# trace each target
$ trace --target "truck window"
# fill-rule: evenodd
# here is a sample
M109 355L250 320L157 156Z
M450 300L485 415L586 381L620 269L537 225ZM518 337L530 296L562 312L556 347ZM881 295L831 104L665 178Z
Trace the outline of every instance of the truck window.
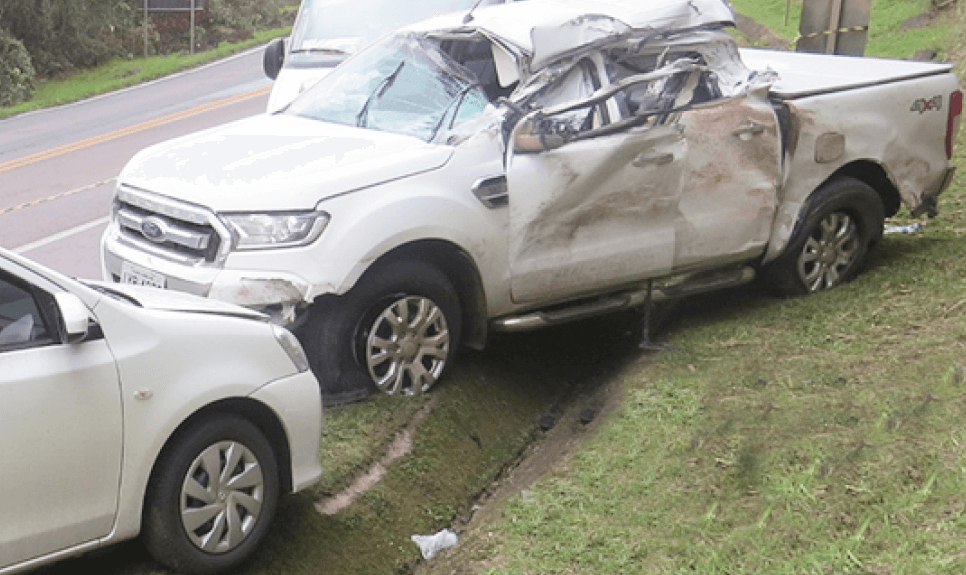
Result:
M547 109L579 102L588 98L601 87L601 83L598 68L589 58L583 58L566 72L563 76L536 95L532 101L532 106L538 109ZM553 132L572 136L602 127L611 121L607 107L599 103L592 103L552 115Z
M700 53L691 51L673 52L666 51L658 54L607 59L607 73L611 83L629 82L628 87L617 95L622 114L627 116L654 115L653 125L665 123L668 118L666 113L720 98L721 94L714 74L710 72L704 58ZM634 78L647 78L635 83Z

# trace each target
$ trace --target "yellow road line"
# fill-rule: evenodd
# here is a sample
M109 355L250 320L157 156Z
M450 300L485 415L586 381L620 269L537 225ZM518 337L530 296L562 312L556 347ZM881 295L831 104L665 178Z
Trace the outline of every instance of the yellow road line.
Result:
M0 164L0 173L72 152L171 122L265 94L271 90L271 86L267 86L249 92L212 102L173 114L117 130L109 133L97 136L6 162Z
M97 188L112 183L116 178L109 178L109 179L56 194L46 197L40 198L14 206L0 209L0 216L10 212L18 211L51 201L64 198L75 194Z

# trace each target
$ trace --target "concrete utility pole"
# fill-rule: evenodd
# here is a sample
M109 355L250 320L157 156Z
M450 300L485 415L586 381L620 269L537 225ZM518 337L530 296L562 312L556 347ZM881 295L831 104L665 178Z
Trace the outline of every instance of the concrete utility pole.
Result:
M148 32L148 0L144 0L143 28L144 34L144 57L147 58L148 56L149 43Z
M190 5L190 43L189 54L194 54L195 46L195 20L196 0L191 0Z
M800 25L800 35L796 43L797 51L833 54L863 55L867 39L872 6L872 0L804 0Z

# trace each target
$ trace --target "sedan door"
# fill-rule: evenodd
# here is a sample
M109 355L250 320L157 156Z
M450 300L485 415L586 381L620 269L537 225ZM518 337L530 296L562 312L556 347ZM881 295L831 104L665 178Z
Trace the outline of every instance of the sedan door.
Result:
M116 365L106 342L95 326L86 341L73 344L61 343L57 325L59 313L50 292L23 278L31 276L24 270L0 270L0 495L0 568L104 537L110 533L115 521L120 474L122 443L121 399Z

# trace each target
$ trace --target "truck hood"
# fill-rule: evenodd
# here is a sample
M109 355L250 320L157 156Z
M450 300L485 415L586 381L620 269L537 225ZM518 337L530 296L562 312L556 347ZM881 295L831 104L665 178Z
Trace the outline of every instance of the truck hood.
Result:
M407 136L316 121L284 114L263 114L149 147L136 155L125 167L119 179L124 184L222 212L311 210L323 199L442 167L452 155L452 148L432 144Z

